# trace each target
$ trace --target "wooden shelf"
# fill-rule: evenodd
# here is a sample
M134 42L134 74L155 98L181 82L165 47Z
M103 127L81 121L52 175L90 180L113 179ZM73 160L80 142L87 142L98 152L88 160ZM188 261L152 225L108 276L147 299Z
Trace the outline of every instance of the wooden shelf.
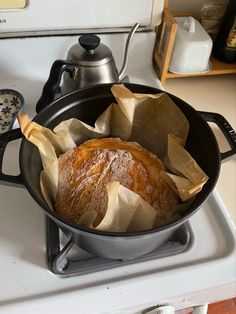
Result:
M236 64L230 64L224 63L218 60L213 57L211 57L212 69L207 72L203 73L185 74L178 74L172 73L168 71L166 77L167 78L168 78L189 77L214 75L227 74L235 74L236 72Z
M174 16L193 16L197 19L199 19L199 12L170 12L168 9L168 2L169 1L165 0L165 8L163 12L162 21L161 25L157 28L157 32L156 43L154 49L153 57L154 61L154 68L163 85L166 79L173 78L204 76L226 74L236 74L236 64L230 64L224 63L216 59L212 55L211 60L212 68L207 72L203 73L183 74L177 74L169 72L168 69L174 44L177 28L177 24Z

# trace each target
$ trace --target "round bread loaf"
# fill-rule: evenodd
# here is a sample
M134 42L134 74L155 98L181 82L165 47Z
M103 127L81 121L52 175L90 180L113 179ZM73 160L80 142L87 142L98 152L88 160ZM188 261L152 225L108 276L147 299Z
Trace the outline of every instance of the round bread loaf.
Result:
M158 216L165 220L165 216L169 216L169 211L179 203L179 198L161 176L160 172L165 170L163 163L153 154L134 142L123 141L118 138L104 138L90 140L67 152L59 157L59 179L55 205L55 210L65 218L77 224L82 216L87 210L95 210L96 214L93 221L93 227L96 227L101 221L105 215L108 201L106 186L110 181L119 181L120 184L138 194L158 211Z

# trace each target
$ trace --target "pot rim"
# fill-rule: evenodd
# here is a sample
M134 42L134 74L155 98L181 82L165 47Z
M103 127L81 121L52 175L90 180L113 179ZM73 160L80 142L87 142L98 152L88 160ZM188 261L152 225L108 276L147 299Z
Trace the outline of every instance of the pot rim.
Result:
M23 160L23 156L24 146L29 142L24 138L22 139L19 157L20 163L20 167L24 182L27 189L33 198L47 214L50 218L54 220L57 224L70 229L70 231L81 232L88 234L93 234L97 236L104 237L104 236L114 238L133 238L152 234L158 232L163 232L167 229L175 229L186 222L193 214L197 212L211 194L217 182L219 176L221 163L220 160L220 151L214 134L207 122L194 108L183 100L174 95L156 88L149 86L131 83L125 83L123 84L129 88L130 86L135 87L147 88L156 93L164 92L173 99L173 98L178 100L185 104L188 108L201 118L203 124L208 128L217 151L217 155L215 161L217 170L214 178L211 178L212 181L210 187L205 185L200 193L203 193L201 199L196 197L190 207L191 208L193 203L195 205L190 212L186 212L181 216L178 219L156 228L133 232L118 232L102 231L79 225L72 222L68 221L45 205L37 196L28 181L24 171ZM37 121L50 108L57 105L58 102L68 98L75 94L84 92L84 91L93 89L112 86L115 83L108 83L106 84L99 84L74 91L55 100L46 107L41 110L33 119L32 121Z

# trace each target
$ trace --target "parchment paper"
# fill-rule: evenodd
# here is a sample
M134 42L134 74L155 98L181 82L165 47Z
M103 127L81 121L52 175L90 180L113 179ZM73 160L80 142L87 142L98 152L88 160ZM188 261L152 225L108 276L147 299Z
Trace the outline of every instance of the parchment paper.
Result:
M149 229L166 223L179 217L180 213L185 210L191 200L202 188L208 178L202 169L198 166L196 162L184 148L189 130L189 123L182 112L169 97L166 93L153 94L138 94L130 92L123 84L114 84L111 90L117 102L110 105L96 121L94 127L74 118L61 122L53 131L30 121L26 114L19 114L18 119L21 129L26 138L38 147L41 157L44 170L41 173L41 186L42 192L50 208L54 211L54 203L57 191L58 179L58 157L65 152L92 138L113 137L118 137L124 140L135 141L159 157L168 169L168 171L160 173L184 202L169 212L166 221L162 221L157 211L137 194L123 186L118 182L111 182L107 185L108 199L108 206L104 218L96 228L100 230L124 232L129 231L139 231ZM93 211L88 211L81 217L79 224L91 227L95 216Z

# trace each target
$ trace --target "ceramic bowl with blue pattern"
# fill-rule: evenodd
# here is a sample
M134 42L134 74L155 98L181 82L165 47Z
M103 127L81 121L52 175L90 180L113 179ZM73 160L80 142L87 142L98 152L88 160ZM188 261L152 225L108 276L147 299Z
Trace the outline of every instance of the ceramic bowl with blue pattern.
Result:
M0 134L5 132L11 129L15 121L16 117L16 116L22 108L24 104L24 99L22 95L17 91L12 89L0 89Z

